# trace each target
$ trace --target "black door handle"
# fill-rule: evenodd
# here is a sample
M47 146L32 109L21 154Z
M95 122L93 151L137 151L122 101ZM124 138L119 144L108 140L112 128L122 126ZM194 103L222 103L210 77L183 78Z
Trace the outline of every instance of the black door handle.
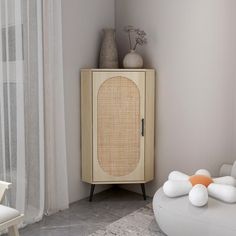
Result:
M144 136L144 119L142 119L141 122L142 123L141 126L142 126L141 129L141 135Z

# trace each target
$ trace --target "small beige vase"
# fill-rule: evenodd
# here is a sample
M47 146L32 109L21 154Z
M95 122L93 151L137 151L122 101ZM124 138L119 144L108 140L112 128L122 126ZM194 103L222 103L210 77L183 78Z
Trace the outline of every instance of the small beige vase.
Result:
M123 64L124 68L129 69L135 69L142 68L143 66L143 60L142 56L133 50L132 50L124 57L123 62Z
M99 66L101 68L118 68L118 55L116 42L115 37L115 30L113 29L104 29L104 35L100 53Z

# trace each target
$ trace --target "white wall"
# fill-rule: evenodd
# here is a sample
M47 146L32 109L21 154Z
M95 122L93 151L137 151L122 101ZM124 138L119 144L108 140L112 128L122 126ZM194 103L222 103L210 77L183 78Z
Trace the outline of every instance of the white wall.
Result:
M80 67L96 67L101 36L101 29L107 27L114 27L114 16L116 15L117 38L122 58L126 50L127 41L122 29L125 25L131 24L144 29L148 34L149 43L140 51L144 56L146 67L156 67L158 76L157 97L156 144L156 177L154 182L148 185L148 193L152 194L163 182L172 169L182 170L190 174L198 168L208 168L215 175L221 163L226 162L232 162L236 155L236 124L235 120L236 109L234 92L236 88L235 78L236 58L235 42L236 36L235 18L236 0L230 0L134 0L116 0L116 13L113 0L62 0L64 69L66 125L70 203L89 195L89 186L81 182L80 171L80 150L79 71Z
M169 172L175 169L191 174L199 168L207 168L216 176L221 163L230 162L236 159L233 151L234 143L233 135L234 118L233 114L235 86L236 52L235 48L236 42L235 22L236 0L144 0L116 0L116 24L120 51L122 56L127 50L127 39L122 30L125 25L132 25L144 29L148 34L148 44L141 52L144 56L146 67L154 67L157 71L157 91L156 150L156 174L155 181L148 185L148 193L152 194L165 180Z
M114 27L114 0L62 0L62 13L63 35L64 70L65 101L66 123L67 154L68 162L69 186L69 194L70 202L73 202L86 196L89 194L89 186L81 182L80 159L80 110L79 112L80 103L79 72L80 68L91 67L96 67L101 37L101 29L108 27ZM101 188L97 188L97 190L101 190Z

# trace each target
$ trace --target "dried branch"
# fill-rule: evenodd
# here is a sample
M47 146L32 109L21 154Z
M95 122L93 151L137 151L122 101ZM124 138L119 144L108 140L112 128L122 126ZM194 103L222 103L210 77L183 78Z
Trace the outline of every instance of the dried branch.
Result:
M129 25L130 26L126 26L124 29L125 32L128 33L129 44L130 50L136 50L136 49L138 45L143 46L141 45L147 44L147 40L145 31L139 29ZM133 48L132 44L132 34L133 34L137 35L135 37L135 43Z

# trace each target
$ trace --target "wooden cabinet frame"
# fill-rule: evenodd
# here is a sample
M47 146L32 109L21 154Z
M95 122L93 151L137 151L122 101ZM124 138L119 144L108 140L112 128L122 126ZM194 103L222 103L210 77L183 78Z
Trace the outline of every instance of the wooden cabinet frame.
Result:
M112 184L127 183L145 183L151 181L154 177L154 135L155 127L154 123L155 113L155 71L151 69L83 69L81 72L81 143L82 175L82 181L92 184L107 184L114 183ZM115 76L121 76L132 80L136 84L140 91L141 103L141 114L144 118L144 137L141 137L141 146L143 155L141 156L140 163L137 167L137 170L130 174L122 177L110 176L102 172L97 161L96 152L97 135L96 130L97 125L96 120L97 113L96 102L98 90L102 83L108 79Z

